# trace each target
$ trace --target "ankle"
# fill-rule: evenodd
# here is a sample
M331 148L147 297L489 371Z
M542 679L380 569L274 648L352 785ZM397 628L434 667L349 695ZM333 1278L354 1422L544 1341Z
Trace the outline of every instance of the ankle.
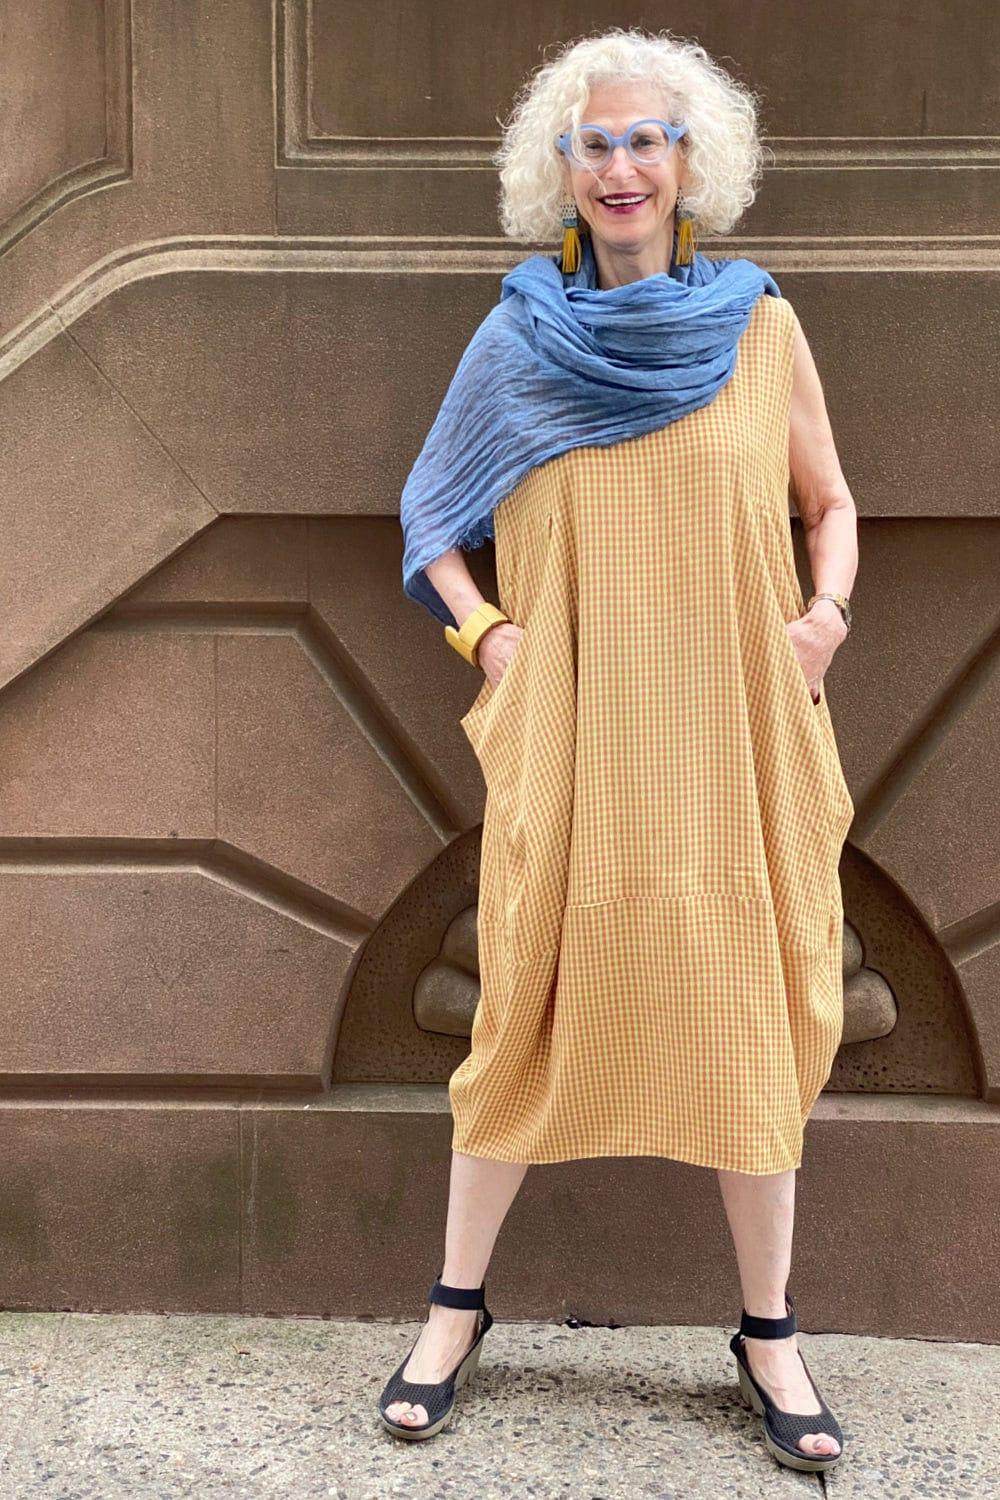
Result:
M484 1280L485 1271L477 1271L474 1266L464 1265L450 1266L446 1261L439 1278L442 1284L454 1288L471 1291L478 1291Z
M749 1300L744 1303L745 1311L751 1316L762 1318L784 1320L789 1314L789 1309L786 1304L784 1292L780 1292L773 1295Z

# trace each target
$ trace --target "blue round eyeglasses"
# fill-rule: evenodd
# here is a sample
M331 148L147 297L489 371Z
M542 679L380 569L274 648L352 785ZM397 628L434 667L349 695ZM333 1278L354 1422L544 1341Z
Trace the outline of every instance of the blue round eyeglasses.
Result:
M677 126L661 119L649 118L634 122L622 135L615 135L600 125L587 123L567 130L556 138L558 149L580 166L601 170L609 163L617 146L622 145L633 159L641 165L658 163L668 157L679 138L688 132L686 124Z

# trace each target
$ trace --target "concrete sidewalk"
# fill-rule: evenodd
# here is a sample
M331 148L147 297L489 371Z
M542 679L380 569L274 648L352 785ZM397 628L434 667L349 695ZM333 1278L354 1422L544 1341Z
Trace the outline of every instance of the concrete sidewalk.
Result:
M686 1500L690 1497L823 1496L972 1497L1000 1494L995 1431L1000 1347L802 1333L801 1345L819 1386L845 1431L845 1457L826 1478L781 1469L763 1446L760 1419L742 1405L727 1342L733 1328L601 1328L498 1322L487 1336L479 1372L460 1396L450 1427L426 1443L403 1443L382 1430L375 1407L382 1384L416 1337L419 1325L207 1316L1 1313L0 1323L0 1493L5 1499L103 1497L334 1497L338 1500L431 1500L435 1497L570 1497L574 1500Z

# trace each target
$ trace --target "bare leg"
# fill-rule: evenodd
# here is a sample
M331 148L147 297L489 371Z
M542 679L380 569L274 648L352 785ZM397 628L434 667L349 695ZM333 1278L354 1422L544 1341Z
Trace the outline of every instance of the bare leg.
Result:
M795 1169L772 1175L753 1175L718 1169L718 1177L737 1256L745 1309L755 1317L785 1317L784 1293L790 1269L794 1217ZM798 1353L797 1335L782 1339L745 1338L747 1359L758 1382L764 1386L781 1409L804 1414L818 1413L820 1409ZM814 1456L840 1452L837 1440L825 1433L806 1433L797 1445Z
M485 1159L453 1152L452 1156L442 1281L461 1287L478 1287L483 1281L499 1231L527 1171L527 1164ZM431 1302L428 1315L402 1376L416 1382L437 1383L456 1365L473 1340L480 1311L451 1308ZM420 1426L428 1419L423 1405L410 1406L405 1400L393 1402L386 1410L394 1421Z

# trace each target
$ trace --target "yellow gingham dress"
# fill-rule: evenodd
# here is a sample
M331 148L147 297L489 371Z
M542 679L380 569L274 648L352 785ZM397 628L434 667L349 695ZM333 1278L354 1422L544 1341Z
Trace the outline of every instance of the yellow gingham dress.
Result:
M709 404L650 434L607 447L575 448L531 470L495 510L495 547L500 605L524 631L496 689L487 678L461 723L487 782L477 915L481 990L468 1055L449 1078L455 1151L532 1164L605 1155L653 1155L755 1175L800 1166L805 1122L832 1067L843 1025L841 848L854 814L823 689L815 705L785 626L806 608L794 566L788 508L788 438L795 312L786 299L761 295L739 342L735 372Z

